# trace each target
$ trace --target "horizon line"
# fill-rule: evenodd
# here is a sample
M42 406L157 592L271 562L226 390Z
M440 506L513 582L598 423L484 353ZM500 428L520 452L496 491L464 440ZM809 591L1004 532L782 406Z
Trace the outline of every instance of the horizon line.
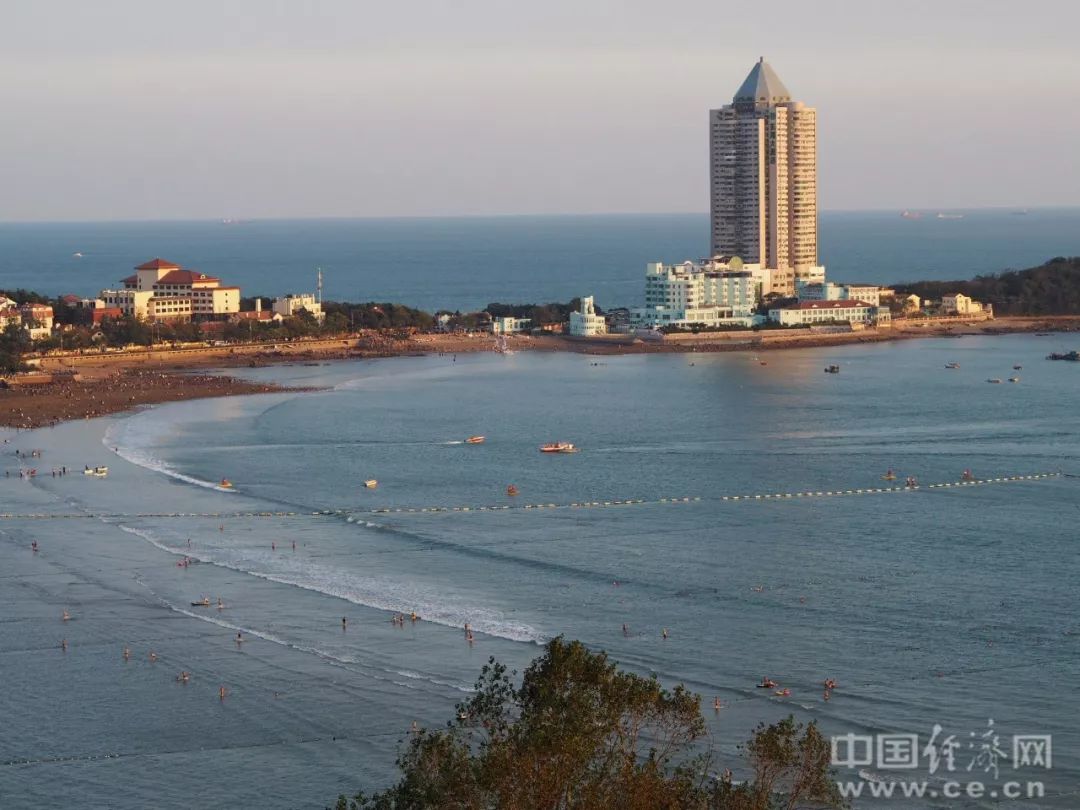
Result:
M257 222L294 222L438 220L523 219L610 217L673 216L709 216L709 210L697 211L624 211L602 212L489 213L435 214L348 215L246 216L165 217L98 219L0 219L0 227L7 225L81 225L104 224L203 223L238 224ZM831 208L819 209L819 214L878 213L894 213L898 215L906 211L925 213L951 212L1048 211L1080 210L1080 203L1057 205L1003 205L935 207L931 206L853 208Z

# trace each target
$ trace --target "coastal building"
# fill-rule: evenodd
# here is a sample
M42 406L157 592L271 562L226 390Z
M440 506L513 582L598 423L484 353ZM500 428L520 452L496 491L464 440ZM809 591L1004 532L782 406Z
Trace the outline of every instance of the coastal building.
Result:
M984 308L982 304L961 293L946 295L942 297L941 309L943 314L964 315L980 315L984 314Z
M880 305L881 291L877 285L853 284L846 284L824 281L811 281L799 278L796 283L796 295L800 301L818 301L855 300Z
M276 298L273 303L272 308L273 313L277 314L284 318L293 317L301 311L306 311L314 317L321 324L325 318L321 303L313 293L298 293Z
M0 300L0 332L11 325L21 325L22 319L15 303L9 299Z
M117 290L102 290L100 297L106 306L119 307L125 315L143 319L178 319L221 320L239 311L240 287L222 285L220 279L187 269L158 257L135 268L136 273L121 280L124 288ZM189 300L189 306L178 303L181 298ZM156 296L161 302L151 303Z
M711 206L711 254L715 256L737 256L771 270L774 290L783 295L794 295L794 281L817 265L816 110L794 100L771 66L762 57L736 92L731 104L709 111Z
M875 324L884 325L892 322L888 308L879 306L866 302L851 300L811 300L769 310L769 319L784 326L808 326L841 323L868 325Z
M690 261L674 265L651 263L646 266L645 306L629 310L632 328L649 328L665 326L749 326L753 324L754 311L769 277L759 265L746 265L737 259L725 260L719 257L696 264Z
M573 336L589 337L607 334L607 326L605 317L596 313L593 296L581 298L580 310L571 312L569 318L569 334Z
M511 316L491 317L491 330L493 334L500 335L514 334L524 332L528 330L532 324L532 320L527 318L519 318Z
M18 311L22 325L33 341L51 336L53 327L54 315L53 308L49 305L30 303L24 303L18 307Z

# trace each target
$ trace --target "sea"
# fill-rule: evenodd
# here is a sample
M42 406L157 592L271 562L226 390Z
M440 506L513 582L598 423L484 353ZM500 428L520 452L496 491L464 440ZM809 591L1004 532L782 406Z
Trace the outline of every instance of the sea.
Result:
M915 739L920 754L912 771L870 764L838 767L838 777L869 785L916 779L941 792L948 782L984 784L984 798L856 800L854 807L1000 807L988 794L1012 780L1042 784L1042 796L1017 806L1065 809L1079 804L1080 557L1076 553L1080 462L1079 366L1046 361L1049 351L1078 346L1069 334L924 339L782 352L613 356L519 352L306 363L233 371L253 379L322 389L183 402L30 432L5 431L0 482L0 806L323 808L340 794L385 787L395 780L394 760L414 723L435 728L450 720L491 656L520 672L553 636L579 639L628 669L701 694L716 768L748 774L740 748L757 724L794 716L841 740ZM1053 767L1012 768L1014 735L1050 735ZM574 441L577 454L542 455L539 444ZM928 747L955 755L931 770ZM84 465L108 465L107 478L82 475ZM755 687L767 675L791 695ZM839 683L828 701L822 691L826 677ZM965 469L981 483L960 484Z
M763 353L603 356L518 352L305 363L229 371L249 378L321 390L181 402L29 432L0 431L0 806L324 808L342 794L388 786L411 725L443 726L491 656L520 672L556 635L581 640L626 668L701 694L716 768L748 775L741 748L757 724L792 715L863 751L837 767L837 778L868 786L925 781L927 799L855 799L854 807L1000 808L1005 781L1043 794L1018 806L1062 810L1080 805L1080 614L1080 559L1076 552L1080 463L1079 366L1046 361L1047 353L1080 348L1072 334L940 338ZM635 303L644 262L698 257L707 236L704 216L0 225L0 286L88 294L156 254L266 294L309 288L322 265L328 297L468 309L493 301L547 301L594 293L602 306ZM964 277L1080 252L1080 211L966 212L962 219L903 219L896 212L822 216L822 254L834 278L869 282ZM1032 735L1052 746L1051 767L1014 767L1014 735ZM875 755L907 740L919 749L914 768L884 767ZM944 798L945 787L979 782L983 797ZM576 455L541 455L540 443L574 441ZM84 465L108 465L107 477L81 475ZM767 675L791 694L755 687ZM823 679L839 683L826 702Z
M533 216L385 219L241 220L97 223L0 223L0 289L29 288L45 294L91 296L116 285L140 263L158 256L242 287L243 294L272 296L315 290L317 267L322 269L325 297L332 300L395 302L427 310L473 311L493 302L520 303L562 302L591 294L605 308L643 304L645 263L695 260L708 253L708 217L702 213L657 215ZM887 284L924 279L954 280L1036 265L1059 255L1080 255L1080 208L922 212L921 218L904 218L899 211L825 212L820 217L820 257L831 279L855 283Z

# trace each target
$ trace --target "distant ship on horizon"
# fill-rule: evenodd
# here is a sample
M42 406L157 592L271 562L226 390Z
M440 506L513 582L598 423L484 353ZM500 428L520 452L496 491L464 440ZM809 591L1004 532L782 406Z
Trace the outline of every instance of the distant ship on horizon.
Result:
M908 219L921 219L923 215L921 212L915 211L905 210L901 213L901 217Z
M939 212L936 217L937 219L942 220L946 220L963 219L965 214L957 213L943 213Z

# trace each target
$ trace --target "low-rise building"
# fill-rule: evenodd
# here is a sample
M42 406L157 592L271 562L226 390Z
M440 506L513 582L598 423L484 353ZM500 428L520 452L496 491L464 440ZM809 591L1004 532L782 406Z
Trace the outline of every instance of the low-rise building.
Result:
M891 322L888 309L866 302L841 299L842 300L802 301L792 305L769 310L769 320L785 326L796 326L835 323L870 324Z
M981 315L985 312L982 304L961 293L950 294L943 296L941 308L944 314L968 315Z
M31 339L35 340L49 337L52 333L54 317L54 312L51 306L42 304L26 303L18 307L22 325L29 335Z
M796 296L801 301L831 301L842 300L861 301L879 306L881 297L881 288L875 285L859 284L847 284L824 281L810 281L799 279L796 283Z
M532 323L532 320L527 318L519 318L511 316L491 317L491 330L493 334L502 335L521 333L527 331Z
M285 318L295 316L301 311L305 311L312 315L321 324L325 317L321 304L315 295L310 293L298 293L276 298L272 307L273 312Z
M593 296L581 298L579 311L571 311L569 318L569 334L573 336L589 337L607 334L607 326L605 317L596 313Z

